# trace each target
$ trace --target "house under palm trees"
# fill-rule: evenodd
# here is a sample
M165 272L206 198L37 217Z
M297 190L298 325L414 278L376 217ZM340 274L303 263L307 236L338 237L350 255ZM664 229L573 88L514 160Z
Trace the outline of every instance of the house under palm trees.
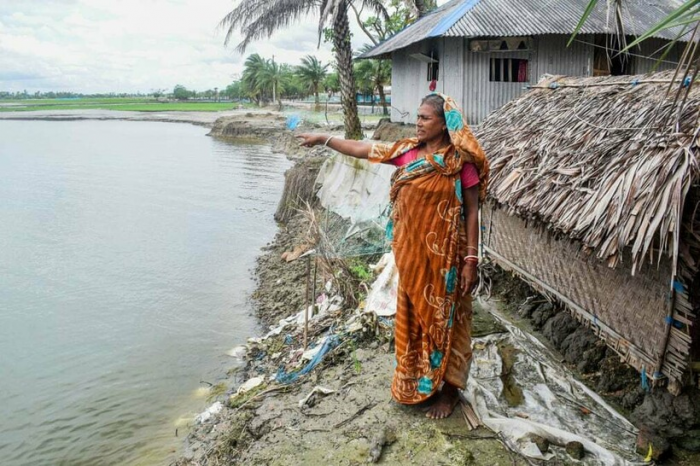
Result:
M608 11L607 2L599 2L571 45L567 44L590 0L452 0L364 54L359 58L391 58L393 67L391 120L397 122L414 122L420 98L428 93L430 82L435 81L436 90L452 96L461 104L470 123L478 124L491 112L524 93L544 75L594 76L640 74L675 67L682 51L681 44L670 45L680 32L672 29L660 32L624 56L613 52L621 49L620 42L630 43L634 36L627 36L621 41L617 39L617 17L628 34L642 34L682 4L682 0L628 0L618 15L613 11Z

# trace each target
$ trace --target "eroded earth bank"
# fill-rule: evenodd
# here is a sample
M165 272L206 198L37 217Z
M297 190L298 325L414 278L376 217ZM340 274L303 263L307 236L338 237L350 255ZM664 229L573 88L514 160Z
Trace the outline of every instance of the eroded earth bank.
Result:
M365 311L367 294L382 272L381 255L321 260L315 273L306 253L318 246L320 225L329 216L319 204L314 183L322 165L330 155L324 148L299 149L281 114L243 115L218 120L213 126L211 136L264 139L296 162L286 176L286 186L276 216L280 228L274 240L263 251L254 272L259 283L253 297L255 311L265 330L231 353L242 361L212 394L212 406L198 417L186 439L184 453L175 465L286 465L307 464L349 465L375 463L400 465L626 464L661 459L667 464L698 464L692 452L700 449L697 432L700 427L700 399L694 391L675 398L661 389L648 394L641 387L638 374L621 363L618 356L565 312L508 273L488 264L483 268L489 284L479 302L475 302L473 376L465 396L476 409L457 408L450 418L439 421L427 420L422 407L402 407L391 401L389 390L394 363L391 319ZM591 442L546 431L508 436L520 422L559 423ZM412 129L381 123L375 137L389 141L410 133ZM316 303L316 315L310 318L305 352L303 310L312 298ZM473 412L488 413L491 420L480 425ZM296 131L330 131L304 125ZM341 135L341 128L330 128L331 133ZM493 425L506 426L500 434ZM369 265L381 263L374 271Z

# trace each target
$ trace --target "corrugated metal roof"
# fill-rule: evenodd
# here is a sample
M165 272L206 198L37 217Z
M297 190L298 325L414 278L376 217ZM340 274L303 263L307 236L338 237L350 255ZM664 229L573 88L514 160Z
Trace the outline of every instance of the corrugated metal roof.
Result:
M572 34L584 12L589 0L453 0L438 9L361 56L361 58L370 58L384 55L428 38L444 36L476 37L523 36L554 34ZM631 35L637 35L648 30L675 9L682 5L682 0L629 0L624 2L623 19L626 32ZM608 13L607 1L599 0L598 4L582 28L580 34L601 34L614 32L614 16ZM653 37L665 39L675 39L678 33L676 29L661 32Z
M368 58L377 57L408 46L429 37L434 28L443 20L449 16L455 9L465 2L462 0L451 0L424 17L362 55L358 58Z

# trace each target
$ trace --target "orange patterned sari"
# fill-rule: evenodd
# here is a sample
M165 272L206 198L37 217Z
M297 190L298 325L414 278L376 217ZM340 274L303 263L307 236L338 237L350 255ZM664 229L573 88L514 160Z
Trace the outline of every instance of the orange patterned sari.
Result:
M396 359L397 364L392 384L392 395L399 403L412 404L423 402L437 390L444 379L460 388L464 388L471 358L471 298L461 296L460 277L465 253L461 180L460 173L463 164L467 162L476 164L480 177L480 198L484 196L488 177L488 164L484 154L452 100L444 95L446 120L452 144L439 152L414 161L398 169L393 178L390 198L392 209L387 234L392 243L399 275L399 285L395 325ZM368 160L375 162L386 162L420 145L416 139L407 139L392 145L374 144Z

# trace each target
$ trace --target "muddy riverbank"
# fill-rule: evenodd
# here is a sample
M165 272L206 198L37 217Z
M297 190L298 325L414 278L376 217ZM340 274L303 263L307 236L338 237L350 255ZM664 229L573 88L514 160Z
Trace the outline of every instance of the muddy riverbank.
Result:
M438 422L426 420L423 410L401 407L391 401L389 391L393 362L391 330L373 322L361 322L349 335L330 350L319 365L306 376L287 384L279 384L273 380L280 370L294 365L294 359L303 358L303 326L292 325L264 340L257 338L250 339L246 351L241 348L236 353L245 356L245 370L236 377L240 381L253 381L248 392L232 385L221 397L208 420L200 419L186 439L185 453L177 465L256 464L363 464L373 459L384 464L513 464L512 453L487 429L467 430L463 414L457 412L447 421ZM313 247L313 236L306 213L300 207L302 203L315 207L312 192L285 194L285 198L295 198L299 205L290 209L283 198L277 213L280 229L273 242L264 248L255 270L258 286L253 296L257 315L266 328L274 327L280 320L296 314L303 308L306 296L307 261L296 257ZM300 149L289 132L280 132L274 139L274 146L298 161L287 177L287 191L293 190L299 179L314 180L321 164L329 154L322 148ZM308 334L309 348L319 348L331 328L348 327L358 322L356 310L340 302L312 320ZM238 137L246 132L247 121L227 118L215 125L212 134ZM477 311L477 332L482 334L503 331L486 312ZM317 302L332 302L337 296L326 288L327 277L320 271L316 286L321 293ZM299 401L317 390L304 404ZM255 129L256 134L264 137L264 130ZM527 464L517 459L515 464Z
M390 401L389 388L393 364L392 329L381 320L364 314L339 300L332 285L325 289L328 277L320 274L315 284L320 293L316 302L324 311L311 320L308 337L310 351L303 350L304 334L299 318L307 298L308 266L302 255L315 245L306 210L319 209L308 186L328 154L324 148L300 149L280 118L271 117L259 127L250 124L249 116L236 116L214 124L212 135L231 137L255 137L265 139L298 163L287 175L287 189L276 214L281 227L274 241L265 248L254 271L259 283L254 294L257 316L265 326L266 338L253 338L244 346L231 353L244 359L245 369L236 376L237 383L223 388L214 405L199 418L186 440L185 452L175 465L255 464L362 464L379 460L383 464L532 464L533 460L520 457L500 437L484 427L470 431L461 407L447 421L428 421L420 409L401 407ZM494 268L491 273L495 299L487 306L503 314L520 328L539 336L556 357L559 365L577 374L579 379L632 418L641 431L637 461L649 454L648 442L656 444L652 457L668 458L672 452L668 438L693 449L693 431L697 423L692 393L675 401L659 389L648 395L641 387L638 374L621 363L618 357L568 314L510 275ZM512 373L517 373L518 352L500 342L496 348L503 362L499 377L503 385L502 398L517 408L527 400ZM487 338L505 330L481 305L475 305L475 335ZM677 447L666 464L691 465L697 458ZM551 446L559 455L553 464L570 464L563 445ZM403 134L408 129L384 127L383 134ZM305 375L296 378L293 371L313 366ZM591 416L591 410L582 405L579 416ZM364 278L364 286L370 285L375 274ZM486 351L487 343L479 343L478 351ZM634 450L634 435L628 447Z

